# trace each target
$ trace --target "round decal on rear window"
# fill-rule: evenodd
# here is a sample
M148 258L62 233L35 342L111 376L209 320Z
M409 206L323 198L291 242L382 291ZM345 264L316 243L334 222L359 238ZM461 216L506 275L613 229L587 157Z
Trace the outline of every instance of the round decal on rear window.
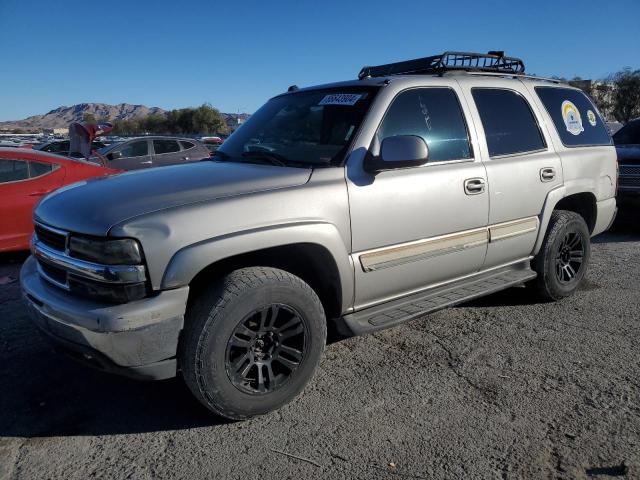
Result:
M568 132L574 135L578 135L584 131L584 130L580 113L576 106L570 101L566 100L562 104L562 115L566 128Z
M589 122L591 126L595 127L597 122L595 113L591 110L588 110L587 113L587 117Z

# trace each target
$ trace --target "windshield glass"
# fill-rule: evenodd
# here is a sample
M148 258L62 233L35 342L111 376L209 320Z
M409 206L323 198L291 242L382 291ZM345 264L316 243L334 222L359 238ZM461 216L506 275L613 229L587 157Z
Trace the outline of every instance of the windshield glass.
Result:
M273 164L299 166L328 165L340 163L363 120L379 87L348 87L307 91L288 94L273 98L262 107L240 128L224 142L216 152L216 159L228 161L256 161L265 160Z

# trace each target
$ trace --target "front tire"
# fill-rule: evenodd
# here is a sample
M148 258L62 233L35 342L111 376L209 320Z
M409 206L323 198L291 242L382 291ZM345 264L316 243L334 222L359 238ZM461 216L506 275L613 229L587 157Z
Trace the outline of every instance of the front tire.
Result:
M183 346L180 359L185 382L199 401L216 414L229 419L240 420L267 413L286 404L299 394L312 376L320 360L326 341L326 320L322 305L317 295L303 280L285 271L262 267L252 267L234 271L207 288L195 301L187 313Z
M540 251L533 261L533 267L538 275L536 281L537 291L543 299L556 301L572 295L578 287L585 275L590 257L590 235L585 220L578 214L570 211L556 210L552 214Z

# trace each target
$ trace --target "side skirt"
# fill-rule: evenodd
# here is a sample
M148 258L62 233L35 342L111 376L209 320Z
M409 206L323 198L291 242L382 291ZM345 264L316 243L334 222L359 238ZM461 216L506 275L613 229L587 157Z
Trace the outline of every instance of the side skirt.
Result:
M341 318L348 331L343 333L354 335L361 335L392 327L423 315L499 291L514 286L519 285L535 278L537 274L530 267L530 262L528 259L521 262L479 274L388 302L345 315Z

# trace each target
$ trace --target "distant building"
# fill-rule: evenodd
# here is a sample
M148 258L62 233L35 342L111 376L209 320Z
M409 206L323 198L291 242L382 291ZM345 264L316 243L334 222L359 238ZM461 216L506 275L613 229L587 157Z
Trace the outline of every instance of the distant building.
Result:
M68 133L68 128L42 128L42 133L49 135L67 135Z

